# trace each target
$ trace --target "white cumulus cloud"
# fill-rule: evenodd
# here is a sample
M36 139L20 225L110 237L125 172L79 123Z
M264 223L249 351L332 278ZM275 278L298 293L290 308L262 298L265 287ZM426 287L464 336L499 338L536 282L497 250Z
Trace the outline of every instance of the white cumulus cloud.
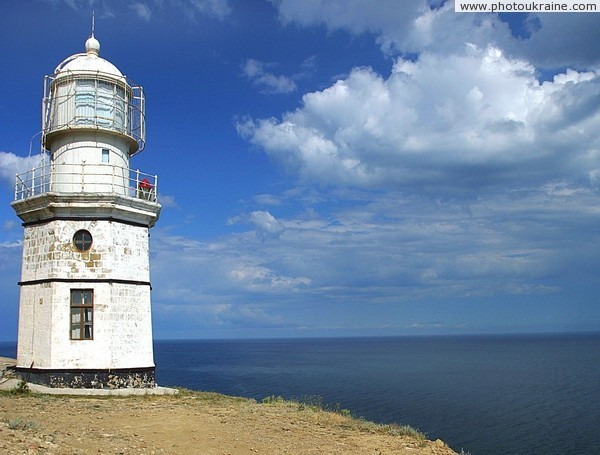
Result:
M278 10L280 20L284 23L294 23L308 27L317 24L324 25L331 31L344 30L354 34L372 33L386 54L432 52L447 55L459 52L466 41L481 47L493 44L514 55L546 68L558 68L575 64L579 67L589 67L600 64L600 47L590 45L600 39L600 16L596 14L529 14L524 24L529 36L515 37L511 32L510 25L495 14L455 14L453 1L411 0L379 0L375 9L371 0L313 0L309 2L298 2L294 0L270 0Z
M482 48L466 44L462 53L444 57L424 52L417 61L400 59L394 63L391 74L386 78L369 68L358 67L327 89L304 95L302 108L282 115L281 119L250 119L237 125L240 133L301 179L328 184L368 187L406 187L414 184L445 187L485 186L498 181L533 179L542 172L546 176L566 173L571 178L590 177L600 166L596 151L600 145L600 106L597 102L600 92L600 79L597 72L569 70L542 84L538 81L535 68L526 61L507 57L501 50L493 46Z
M147 4L140 2L135 2L130 5L131 9L142 19L146 21L150 20L152 16L152 12L150 8Z
M257 86L259 87L262 93L269 94L281 94L293 92L297 89L296 83L294 81L291 77L280 75L276 75L266 70L268 66L272 66L256 60L254 59L247 59L242 66L243 74Z
M251 225L255 230L257 237L262 240L273 239L278 239L285 230L284 224L267 211L252 211L250 213L234 217L229 220L229 224L233 224L243 222Z
M4 152L0 151L0 184L4 184L10 187L15 186L15 176L26 172L32 169L37 168L48 158L44 155L38 155L23 157L10 152Z

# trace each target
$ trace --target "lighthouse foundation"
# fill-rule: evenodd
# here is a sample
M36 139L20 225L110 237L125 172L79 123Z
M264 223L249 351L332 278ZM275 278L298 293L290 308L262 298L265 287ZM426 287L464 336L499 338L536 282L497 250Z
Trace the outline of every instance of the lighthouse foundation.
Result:
M15 367L13 372L21 379L27 382L54 388L116 389L131 388L152 388L156 387L155 375L155 367L106 370L54 369L44 369Z

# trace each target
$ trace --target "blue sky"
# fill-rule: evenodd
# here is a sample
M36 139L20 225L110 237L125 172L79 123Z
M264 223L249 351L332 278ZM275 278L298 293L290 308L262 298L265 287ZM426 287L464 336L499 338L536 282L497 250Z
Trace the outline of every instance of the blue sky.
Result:
M100 54L145 89L147 104L147 149L132 159L132 167L159 175L160 220L151 232L154 338L208 338L489 333L600 330L600 14L457 14L451 1L277 0L0 0L0 340L16 340L22 228L11 206L15 173L24 170L38 151L43 80L66 56L83 51L94 10Z

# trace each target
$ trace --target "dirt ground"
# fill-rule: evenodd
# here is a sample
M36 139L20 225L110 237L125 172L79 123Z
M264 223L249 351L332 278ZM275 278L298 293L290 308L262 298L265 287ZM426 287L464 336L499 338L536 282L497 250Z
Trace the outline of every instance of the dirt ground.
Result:
M270 455L285 454L396 454L449 455L455 453L442 442L397 435L398 428L385 427L302 404L274 400L269 403L258 403L252 400L231 397L210 393L182 391L175 396L132 396L128 397L68 396L57 396L0 392L0 454L194 454L209 455L266 454Z

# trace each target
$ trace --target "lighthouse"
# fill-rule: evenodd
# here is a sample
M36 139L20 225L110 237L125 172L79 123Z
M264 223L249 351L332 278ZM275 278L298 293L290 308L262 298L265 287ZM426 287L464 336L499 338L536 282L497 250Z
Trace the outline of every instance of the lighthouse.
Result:
M85 52L69 56L45 79L41 139L44 158L36 168L17 176L13 206L24 228L19 314L16 373L27 381L53 387L88 388L147 388L156 386L153 352L149 252L149 230L158 220L161 207L157 199L157 177L132 168L129 162L145 148L145 100L142 87L135 85L110 62L100 57L100 44L93 34L85 43Z

